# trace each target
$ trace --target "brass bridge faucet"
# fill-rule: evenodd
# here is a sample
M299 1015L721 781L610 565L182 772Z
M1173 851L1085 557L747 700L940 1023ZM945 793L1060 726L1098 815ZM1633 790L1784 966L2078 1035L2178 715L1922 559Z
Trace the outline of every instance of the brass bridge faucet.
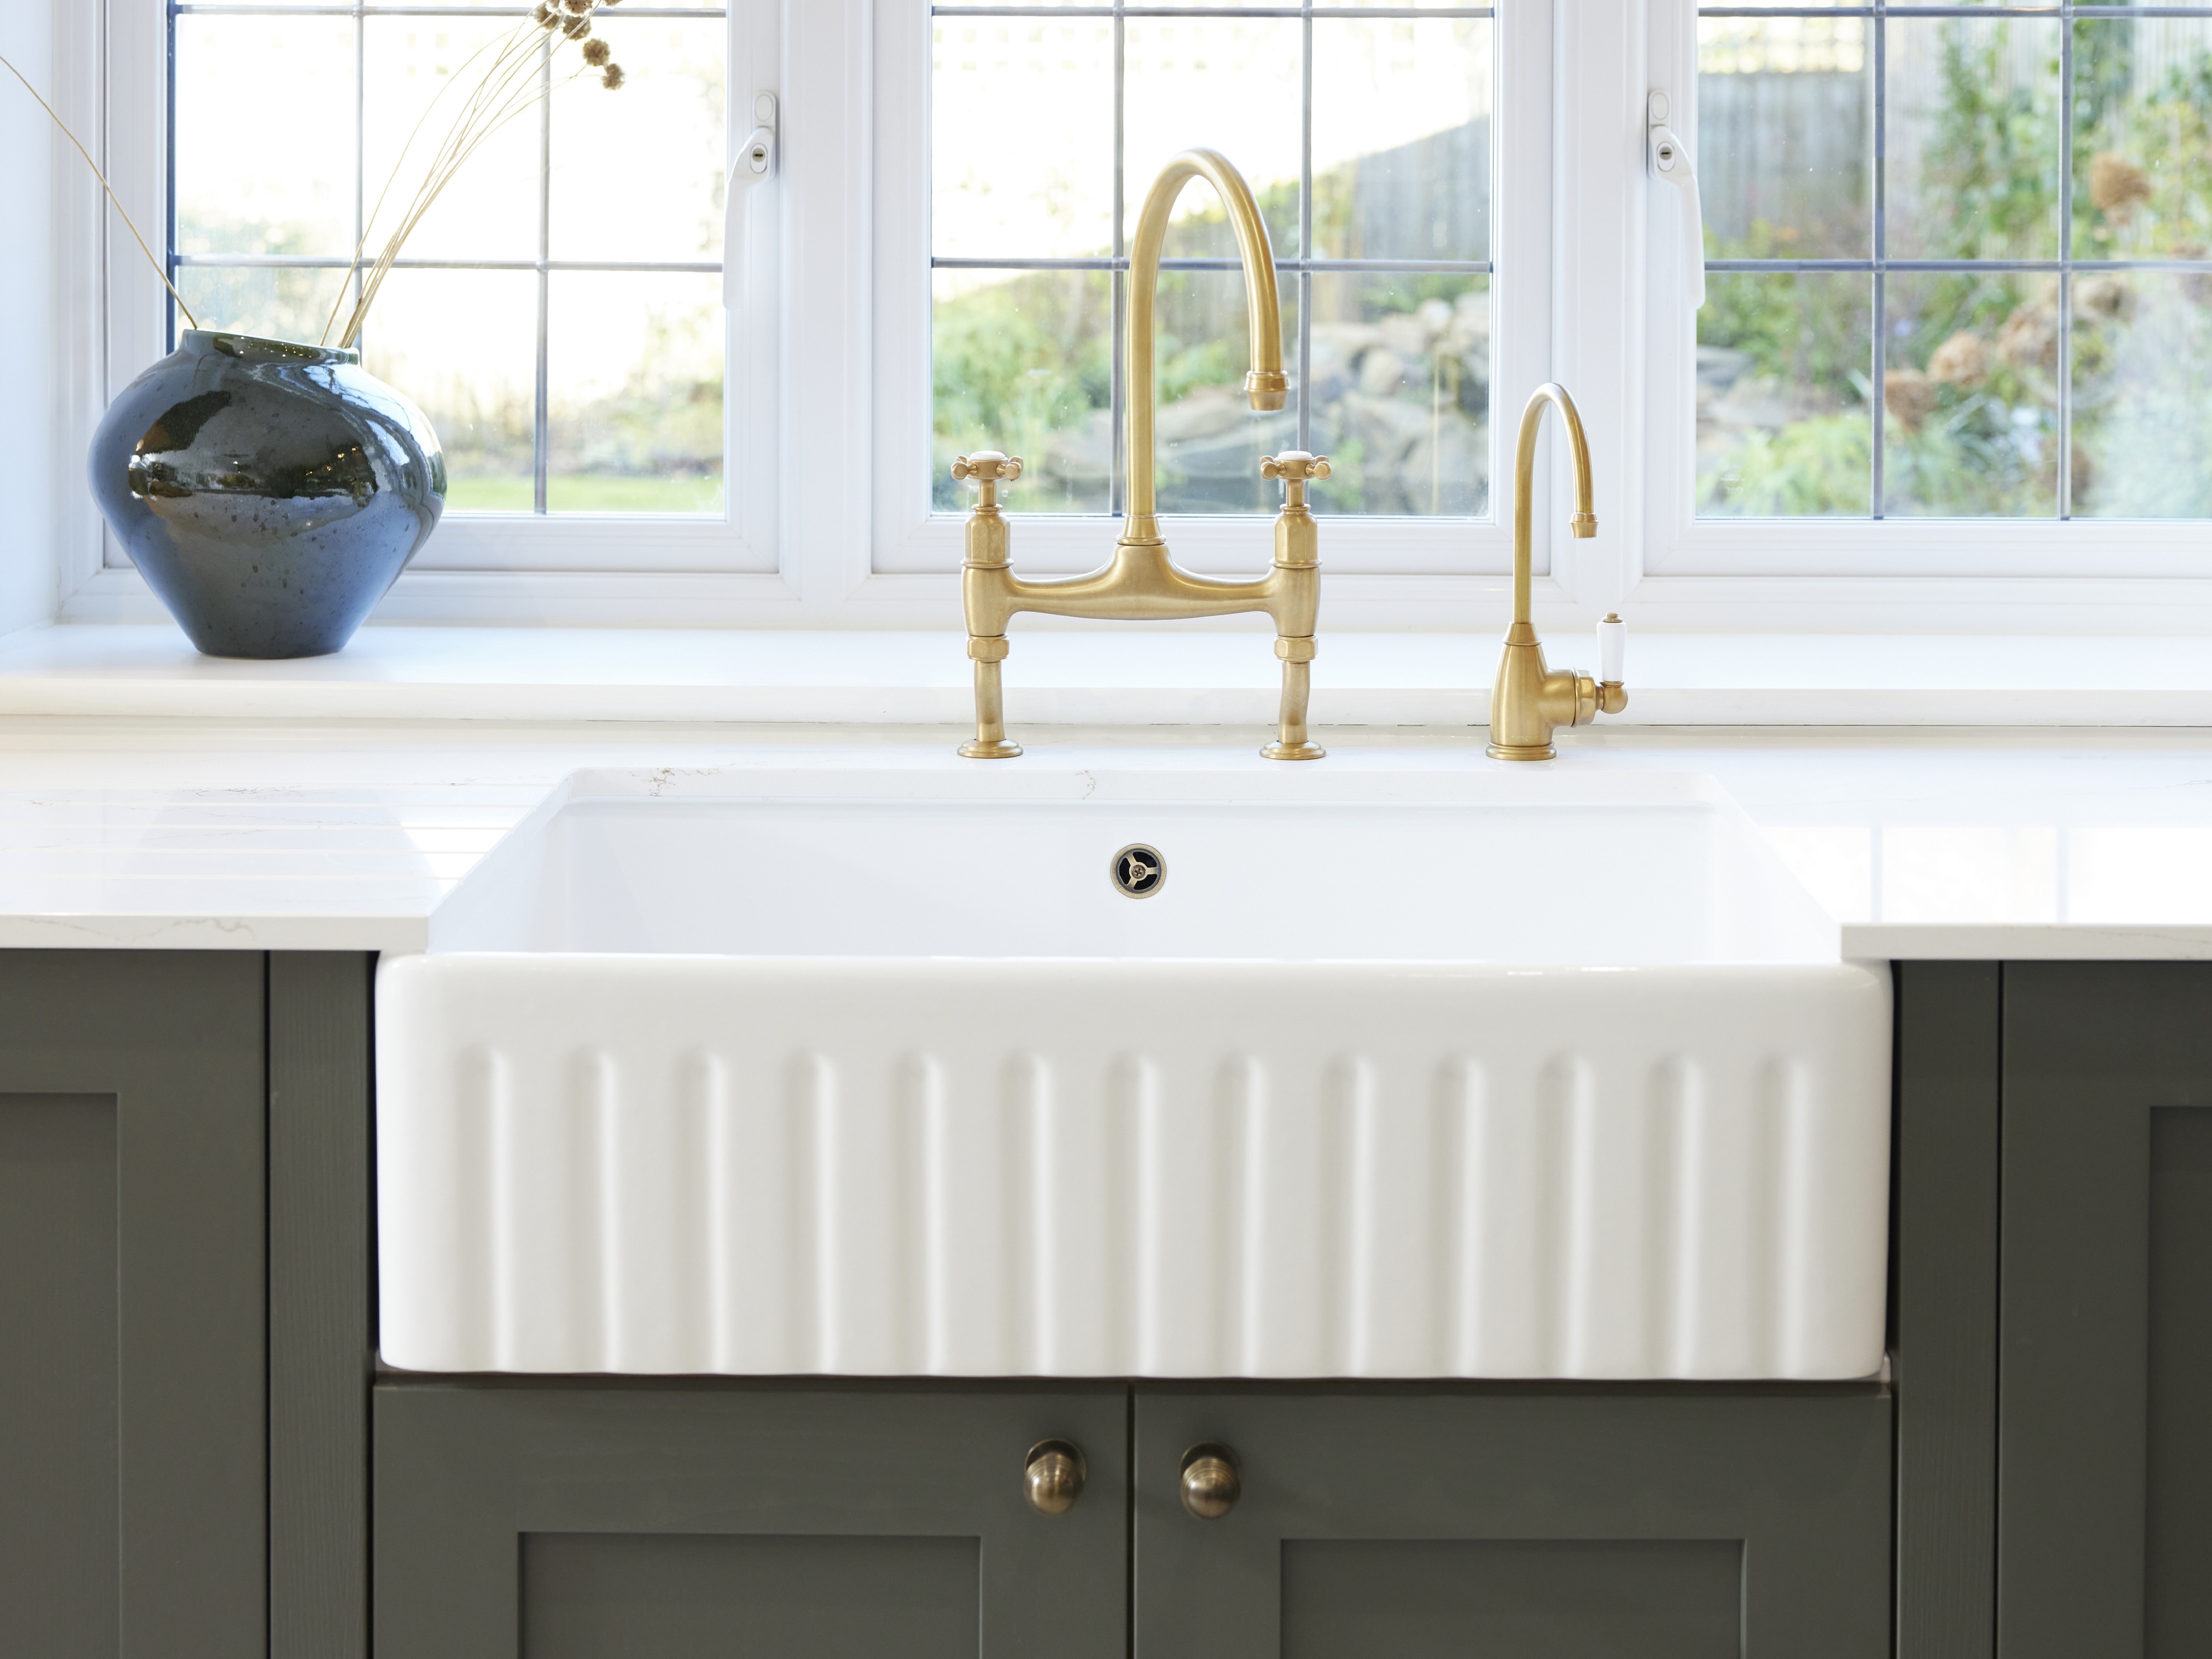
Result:
M1599 629L1606 678L1601 682L1574 670L1548 671L1531 618L1533 483L1538 437L1547 402L1557 407L1565 425L1575 467L1575 506L1569 529L1576 538L1593 538L1596 531L1589 454L1578 411L1568 393L1557 384L1545 383L1532 394L1521 422L1516 458L1514 514L1513 619L1505 637L1491 698L1489 756L1504 761L1541 761L1555 757L1553 734L1556 726L1587 724L1598 712L1618 713L1626 708L1627 696L1619 674L1625 629L1617 616L1608 616Z
M1022 753L1006 736L1000 665L1008 654L1007 623L1018 611L1091 618L1145 620L1265 612L1276 625L1275 653L1283 664L1278 735L1260 753L1277 760L1319 759L1325 750L1309 738L1306 724L1318 597L1317 525L1305 501L1307 483L1329 477L1328 460L1296 450L1265 459L1261 476L1285 483L1286 501L1274 525L1274 557L1268 574L1253 580L1221 580L1188 573L1174 562L1160 534L1156 506L1154 434L1157 285L1170 213L1185 184L1202 175L1219 191L1237 237L1245 278L1252 368L1245 379L1249 406L1261 412L1283 409L1289 384L1282 368L1279 295L1267 231L1252 192L1234 166L1212 149L1192 149L1176 156L1146 198L1132 249L1127 368L1126 451L1129 459L1128 501L1121 537L1109 563L1083 577L1024 580L1010 568L1007 523L997 503L997 485L1019 477L1022 460L991 450L961 457L952 465L953 477L978 484L978 502L967 525L962 588L969 657L973 660L977 735L957 752L972 758L1004 758Z

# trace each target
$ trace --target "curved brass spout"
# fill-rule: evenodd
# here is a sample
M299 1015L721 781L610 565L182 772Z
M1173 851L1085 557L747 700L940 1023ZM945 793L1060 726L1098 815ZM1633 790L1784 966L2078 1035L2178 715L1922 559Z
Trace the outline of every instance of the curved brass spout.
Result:
M1565 425L1572 456L1575 476L1575 510L1570 520L1571 534L1578 538L1593 538L1596 532L1590 458L1579 413L1570 395L1559 384L1547 382L1537 387L1526 405L1520 426L1516 454L1514 512L1513 623L1524 628L1531 624L1533 488L1538 441L1547 401L1558 409Z
M1280 410L1286 402L1287 383L1281 360L1279 297L1268 234L1253 192L1234 166L1216 151L1198 148L1176 155L1154 181L1141 210L1132 249L1127 342L1126 429L1129 493L1122 543L1158 541L1155 471L1157 294L1164 244L1174 204L1190 179L1203 176L1222 198L1238 245L1246 285L1251 368L1245 380L1249 405L1256 412Z
M1616 682L1601 684L1574 670L1548 671L1531 620L1533 487L1538 441L1547 402L1558 408L1565 426L1574 465L1574 511L1569 521L1570 533L1579 539L1595 536L1591 464L1586 439L1576 405L1563 387L1547 382L1533 392L1522 417L1516 454L1514 509L1513 617L1505 638L1492 694L1490 757L1503 760L1544 760L1554 757L1553 733L1557 726L1585 724L1599 712L1619 713L1627 706L1626 690Z
M1260 612L1273 620L1282 682L1275 739L1260 751L1269 759L1308 761L1323 756L1306 729L1319 594L1318 525L1305 496L1309 487L1331 477L1328 459L1293 449L1264 459L1261 475L1284 486L1284 503L1273 526L1274 556L1266 575L1245 580L1194 574L1175 564L1160 534L1157 514L1155 449L1157 287L1170 215L1183 186L1193 178L1206 177L1220 194L1237 239L1246 282L1252 366L1245 384L1255 411L1280 410L1286 402L1287 381L1282 368L1279 294L1267 232L1250 189L1234 167L1214 150L1195 149L1174 157L1149 191L1141 210L1132 253L1127 370L1127 507L1119 541L1108 563L1085 575L1057 579L1024 579L1011 568L1009 526L997 500L998 487L1020 478L1024 463L994 450L959 457L953 477L976 483L978 499L967 526L962 593L975 685L977 734L958 751L969 758L1002 759L1022 752L1006 735L1001 667L1009 654L1006 629L1012 616L1025 611L1091 619L1164 620Z

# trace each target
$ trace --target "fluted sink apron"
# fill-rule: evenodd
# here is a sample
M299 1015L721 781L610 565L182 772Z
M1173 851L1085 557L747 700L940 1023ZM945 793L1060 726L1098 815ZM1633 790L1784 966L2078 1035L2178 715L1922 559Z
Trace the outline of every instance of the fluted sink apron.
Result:
M386 961L378 983L382 1351L389 1364L431 1370L1320 1377L1837 1378L1870 1375L1881 1364L1887 1246L1889 1004L1886 969L1837 960L1835 930L1728 799L1704 778L1432 777L1372 780L1038 771L1006 775L580 776L473 874L436 918L428 954ZM1165 880L1141 900L1115 884L1115 856L1132 844L1158 850Z

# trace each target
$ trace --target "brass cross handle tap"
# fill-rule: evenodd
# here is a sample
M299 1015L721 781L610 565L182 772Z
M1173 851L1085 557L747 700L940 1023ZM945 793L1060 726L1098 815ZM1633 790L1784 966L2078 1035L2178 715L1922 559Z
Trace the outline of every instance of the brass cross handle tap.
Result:
M977 483L979 492L979 507L997 507L996 488L1000 483L1010 483L1021 477L1024 464L1019 457L1009 457L996 452L986 451L957 457L951 465L951 475L957 481Z
M1553 734L1557 726L1587 724L1600 712L1620 713L1628 700L1620 676L1626 629L1617 616L1609 616L1599 629L1603 680L1574 670L1549 671L1531 621L1533 486L1537 441L1547 403L1559 409L1573 457L1575 509L1569 521L1570 534L1580 539L1596 534L1589 454L1577 410L1564 388L1547 382L1533 393L1522 418L1516 457L1512 623L1506 635L1491 697L1489 756L1514 762L1554 758Z
M1147 194L1130 246L1124 410L1127 489L1121 533L1107 563L1081 576L1024 579L1009 567L1006 521L997 505L996 485L1019 476L1021 463L993 451L963 457L953 465L953 477L978 486L978 503L968 526L961 594L975 685L975 735L958 752L971 758L1006 758L1022 752L1006 735L1001 666L1008 657L1007 624L1018 612L1148 622L1262 612L1274 623L1281 688L1275 738L1260 751L1273 760L1311 760L1325 752L1308 732L1307 716L1319 594L1317 526L1304 499L1307 484L1330 476L1326 459L1287 451L1264 462L1263 476L1285 483L1285 505L1274 527L1274 559L1258 579L1222 578L1188 571L1171 558L1159 519L1155 455L1157 294L1165 238L1175 204L1186 185L1203 178L1220 197L1237 240L1245 283L1250 357L1245 392L1254 412L1281 411L1289 382L1282 366L1279 294L1265 221L1247 182L1219 153L1195 149L1173 157Z
M996 499L999 484L1018 481L1024 471L1024 460L992 450L957 457L951 469L954 479L977 484L977 502L966 524L963 580L963 603L972 607L980 584L1009 578L1009 526ZM973 663L978 730L975 739L960 746L959 754L972 758L1009 758L1023 751L1005 736L1000 665L1009 652L1002 630L996 637L977 636L971 630L967 649Z
M1287 451L1278 456L1264 458L1261 464L1262 477L1271 481L1279 480L1295 487L1294 492L1301 505L1305 482L1325 480L1331 476L1331 465L1328 459L1297 451Z

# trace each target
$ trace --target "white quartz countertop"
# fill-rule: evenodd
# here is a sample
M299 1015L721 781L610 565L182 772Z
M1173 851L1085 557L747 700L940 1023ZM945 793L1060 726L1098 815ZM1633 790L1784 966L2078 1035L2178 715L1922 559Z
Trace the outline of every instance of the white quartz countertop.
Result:
M1030 752L1007 763L960 761L952 726L719 726L108 720L0 716L0 946L420 950L431 911L495 843L570 772L592 767L669 778L705 769L958 770L982 765L1061 769L1272 768L1256 757L1258 727L1042 728L1022 733ZM2212 731L1638 726L1561 733L1558 769L1706 772L1731 793L1842 926L1845 953L1867 958L2212 958ZM1492 768L1468 728L1352 726L1321 732L1336 776ZM1574 869L1531 872L1531 879L1572 883Z

